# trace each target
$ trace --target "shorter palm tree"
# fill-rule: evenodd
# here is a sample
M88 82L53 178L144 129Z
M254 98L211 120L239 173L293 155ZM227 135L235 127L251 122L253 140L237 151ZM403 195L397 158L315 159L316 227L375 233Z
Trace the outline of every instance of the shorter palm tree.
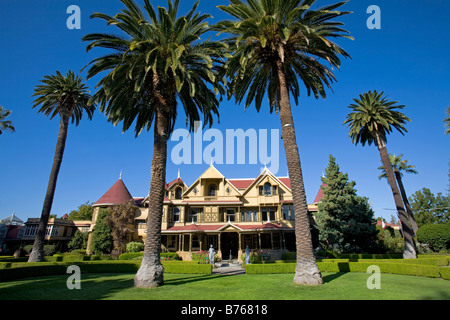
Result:
M12 121L8 120L5 120L7 117L11 115L12 111L5 109L4 110L2 106L0 106L0 135L3 133L1 132L7 130L5 131L15 132L15 129L13 125L12 126Z
M402 154L398 156L390 154L389 158L392 165L397 183L400 190L404 205L408 215L411 225L413 229L414 233L417 233L418 227L413 215L406 193L403 182L402 183L403 172L411 174L415 174L419 173L415 170L415 166L408 164L408 160L402 160L403 155ZM382 171L379 177L381 179L386 177L386 173L383 166L380 166L378 169Z
M39 113L43 113L51 119L58 115L60 118L60 125L54 158L39 224L34 243L28 262L35 262L44 261L43 249L48 221L50 214L57 182L58 176L64 153L69 123L70 120L77 125L81 119L83 112L87 113L89 119L92 119L95 106L89 103L91 97L88 93L88 90L84 83L82 78L70 71L64 76L57 70L56 75L46 76L40 81L44 84L35 87L33 96L37 97L34 102L33 108L40 106Z
M407 131L404 125L410 119L396 109L402 109L406 106L398 105L396 101L391 101L386 97L384 97L384 92L378 92L375 90L360 95L358 99L353 99L356 104L352 104L348 107L353 110L347 117L343 124L348 124L349 134L354 144L362 143L363 147L366 143L370 145L374 143L378 148L387 179L393 195L396 207L402 226L405 243L403 255L404 258L417 258L413 236L413 230L409 227L409 222L395 177L386 147L387 135L391 133L395 129L403 135Z

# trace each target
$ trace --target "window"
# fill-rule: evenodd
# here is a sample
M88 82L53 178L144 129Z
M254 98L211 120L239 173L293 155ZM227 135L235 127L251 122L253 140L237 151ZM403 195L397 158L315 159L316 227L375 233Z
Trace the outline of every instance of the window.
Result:
M7 225L0 225L0 239L5 238L7 233L8 229L6 226Z
M216 196L216 186L214 185L210 185L208 189L208 195L214 197Z
M229 221L234 222L236 220L236 216L235 211L234 209L227 209L226 212L226 221Z
M194 222L194 223L198 221L198 209L192 209L189 211L188 220L190 222Z
M180 208L178 207L174 207L173 210L173 214L172 219L173 217L172 221L175 222L179 222L180 220Z
M258 211L257 210L247 209L248 210L241 211L241 221L248 221L246 222L258 221L257 215Z
M277 186L273 185L275 186L272 186L272 195L276 195L277 193Z
M263 222L270 221L274 221L275 219L275 209L262 209L262 220Z
M146 226L146 221L142 219L137 219L136 221L135 219L135 224L137 229L146 229L147 225Z
M182 189L183 188L179 187L177 189L176 187L175 194L175 199L182 199Z
M272 189L271 191L272 188L270 187L272 187L270 183L266 182L268 183L264 184L264 194L265 196L269 196L273 193L271 193Z
M38 228L38 225L27 225L26 227L25 236L35 236Z
M295 220L295 214L293 205L283 205L282 207L283 219L286 220Z

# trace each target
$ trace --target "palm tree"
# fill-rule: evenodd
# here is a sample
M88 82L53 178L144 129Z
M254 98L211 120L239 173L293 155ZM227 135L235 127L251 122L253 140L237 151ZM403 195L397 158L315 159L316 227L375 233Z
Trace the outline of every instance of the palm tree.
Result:
M124 132L135 122L136 137L145 129L149 130L154 125L154 145L151 172L150 200L144 255L141 266L134 279L135 287L153 287L162 285L164 269L160 261L161 243L161 228L166 171L167 141L173 130L177 115L178 98L184 108L187 124L191 130L195 130L195 122L200 120L200 113L203 113L204 125L212 123L214 114L218 115L219 100L216 94L224 94L225 91L216 73L220 67L220 59L224 58L227 52L224 44L207 40L200 42L200 37L210 30L207 20L209 15L197 13L198 1L185 16L177 17L180 0L168 0L168 9L159 7L157 13L148 0L144 0L145 14L133 0L120 0L127 7L113 17L98 12L91 17L105 19L109 25L115 25L125 33L125 37L106 34L91 34L84 37L84 41L92 41L87 48L89 50L96 47L112 49L113 52L92 61L88 75L89 79L104 71L110 72L98 83L99 90L92 98L100 103L100 109L115 126L122 120Z
M403 135L407 131L404 125L410 119L396 109L402 109L406 106L400 105L396 105L396 101L389 101L387 97L383 97L384 92L378 92L375 90L360 95L358 99L353 99L356 104L352 104L348 107L353 110L347 117L343 124L348 124L349 134L353 143L357 145L360 143L364 146L366 143L370 146L373 142L378 148L387 179L392 191L396 207L402 226L405 243L403 255L404 258L416 258L416 251L414 246L413 231L410 227L408 218L404 208L400 192L396 182L393 169L388 154L386 146L387 136L395 129Z
M416 234L418 227L413 215L406 193L402 180L403 172L411 174L415 174L419 173L414 169L416 167L408 164L408 160L402 160L403 155L396 156L391 154L390 153L389 157L399 189L400 189L401 195L413 230ZM382 171L382 174L380 174L379 179L386 178L386 174L382 165L378 169Z
M96 106L88 102L90 97L88 89L84 83L82 78L69 70L65 77L57 70L56 75L46 76L41 80L42 84L35 87L33 96L37 97L34 101L33 108L40 106L39 113L43 113L51 119L58 115L60 118L60 125L54 158L44 202L39 225L35 239L32 252L29 258L28 262L44 261L43 249L48 220L51 210L59 172L63 157L67 136L68 129L70 120L78 126L84 112L86 112L89 119L91 120Z
M10 120L5 120L7 117L11 115L12 111L5 109L4 110L2 106L0 106L0 136L2 133L2 131L6 130L11 132L15 132L15 129Z
M335 10L346 2L342 2L316 10L310 9L316 0L249 0L245 2L238 0L230 0L231 5L218 7L234 17L235 21L224 21L217 24L215 29L230 35L224 41L232 48L233 56L227 63L227 73L231 80L229 87L229 99L233 94L237 103L241 103L246 96L245 108L249 107L254 101L256 109L260 110L263 100L267 92L271 114L274 110L279 113L282 129L282 135L292 189L295 214L295 225L297 256L297 265L293 283L309 285L319 285L323 283L313 252L307 206L298 146L296 140L294 122L291 110L290 93L297 105L300 93L299 78L305 86L309 96L312 92L316 98L326 98L325 86L329 88L335 79L333 72L320 62L327 61L333 67L339 68L340 64L339 55L350 57L342 48L327 38L349 37L347 32L339 27L344 24L332 20L349 13Z

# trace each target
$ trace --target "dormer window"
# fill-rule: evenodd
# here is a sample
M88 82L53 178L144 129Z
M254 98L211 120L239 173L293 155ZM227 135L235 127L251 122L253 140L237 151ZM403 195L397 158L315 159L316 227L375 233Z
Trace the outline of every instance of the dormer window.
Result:
M263 185L265 186L259 186L259 195L262 196L269 196L276 195L277 193L277 187L278 186L274 185L273 186L268 182Z
M272 193L272 188L271 184L267 182L267 183L264 184L264 195L266 196L270 196Z
M208 195L214 197L216 196L216 186L214 185L210 185L208 189Z
M177 189L176 187L175 194L175 199L182 199L182 189L183 188L179 187Z

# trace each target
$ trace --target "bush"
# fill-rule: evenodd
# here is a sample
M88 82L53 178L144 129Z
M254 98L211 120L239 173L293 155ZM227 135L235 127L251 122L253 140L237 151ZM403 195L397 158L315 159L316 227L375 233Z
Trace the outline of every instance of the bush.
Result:
M191 257L192 261L196 261L202 264L209 264L209 255L208 251L199 251L197 252L192 252Z
M140 252L144 250L144 244L140 242L131 242L126 245L126 249L127 253L131 253Z
M379 266L382 273L387 273L409 275L429 277L440 278L441 274L440 270L445 268L436 266L407 263L396 263L395 261L385 262L372 261L370 262L333 262L326 261L322 262L317 262L320 272L367 272L368 267L374 265ZM296 263L284 263L282 264L262 264L246 265L246 274L266 274L289 273L295 273Z
M44 249L43 247L44 252L44 256L53 256L56 252L56 245L44 245Z
M427 224L420 227L417 232L417 239L420 243L428 245L431 250L437 252L450 249L450 224Z
M66 275L67 269L70 265L76 265L80 267L82 273L136 273L139 269L141 261L120 261L112 260L110 261L60 262L16 263L6 262L0 264L0 282L11 281L24 278L57 275ZM193 274L212 274L212 265L199 264L197 263L176 261L178 262L163 262L164 270L165 273Z

